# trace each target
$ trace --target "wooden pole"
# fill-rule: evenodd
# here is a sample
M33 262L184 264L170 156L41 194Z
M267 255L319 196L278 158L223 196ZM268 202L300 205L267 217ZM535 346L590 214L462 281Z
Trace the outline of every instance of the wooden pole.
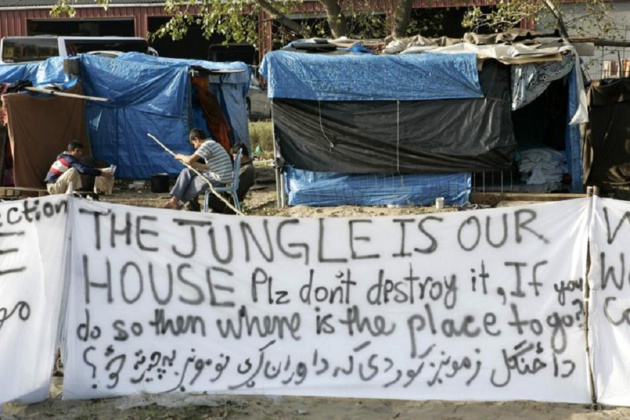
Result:
M110 100L108 98L89 96L77 94L62 92L50 89L39 88L35 87L25 87L24 89L28 91L47 94L57 96L73 98L80 99L88 100L106 102Z

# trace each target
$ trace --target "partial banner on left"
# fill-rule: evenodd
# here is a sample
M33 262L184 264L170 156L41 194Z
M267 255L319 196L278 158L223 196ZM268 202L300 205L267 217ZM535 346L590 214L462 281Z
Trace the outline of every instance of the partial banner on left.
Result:
M68 240L66 226L69 202L65 195L0 203L0 378L7 379L0 382L0 403L15 400L33 402L46 399L49 389L55 354L55 349L60 323L60 309L64 293L64 283L67 261Z

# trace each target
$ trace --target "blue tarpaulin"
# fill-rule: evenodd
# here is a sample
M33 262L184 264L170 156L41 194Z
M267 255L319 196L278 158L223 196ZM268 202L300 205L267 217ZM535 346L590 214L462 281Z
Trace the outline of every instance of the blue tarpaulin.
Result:
M232 143L241 142L249 146L246 104L245 99L249 82L249 68L243 63L214 63L197 60L183 60L158 58L138 53L126 53L114 60L108 58L90 55L81 55L81 79L87 95L110 98L109 102L90 102L86 104L86 118L94 156L107 162L116 163L119 167L119 176L123 178L146 179L156 173L177 174L182 168L182 164L175 160L158 144L148 137L149 132L175 153L192 153L187 140L189 130L194 127L205 127L200 111L192 107L192 91L189 72L194 65L209 70L233 70L237 72L209 76L209 88L217 99L232 130Z
M476 59L476 55L471 53L448 54L362 55L344 55L308 54L287 51L273 51L266 54L261 65L261 72L268 82L268 97L276 98L328 101L416 100L482 98L483 94L479 83Z
M68 80L66 75L63 70L63 58L59 57L53 57L43 62L0 66L0 83L14 83L23 80L28 80L34 85L39 85L53 83L63 83Z
M209 89L217 99L231 129L231 142L242 142L249 147L249 138L246 99L249 82L249 69L245 63L217 63L198 60L182 60L153 57L138 53L126 53L115 59L86 54L73 58L80 63L80 80L86 95L107 98L108 102L86 101L85 114L92 152L95 158L118 166L117 176L122 178L145 179L156 173L176 174L184 167L146 134L151 133L176 154L193 152L187 140L190 128L199 127L210 134L192 99L192 90L189 72L196 68L214 71L226 70L225 74L208 74ZM35 86L53 83L60 84L71 82L63 70L63 58L55 57L42 62L7 66L0 66L0 82L11 83L28 79Z
M469 201L471 190L471 173L437 174L416 174L394 175L372 174L347 174L324 172L316 172L297 169L288 166L284 168L285 188L289 205L329 206L346 205L372 206L383 205L415 206L420 205L432 205L436 197L444 197L446 205L463 205Z

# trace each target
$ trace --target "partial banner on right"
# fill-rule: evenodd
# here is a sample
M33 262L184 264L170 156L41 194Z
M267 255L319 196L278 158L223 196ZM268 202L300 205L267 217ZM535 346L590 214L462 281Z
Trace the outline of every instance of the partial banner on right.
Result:
M594 197L594 207L590 237L590 249L591 265L588 276L591 293L589 304L590 321L589 326L590 357L593 371L596 400L601 404L630 406L630 319L630 256L625 256L630 249L630 203L624 201Z

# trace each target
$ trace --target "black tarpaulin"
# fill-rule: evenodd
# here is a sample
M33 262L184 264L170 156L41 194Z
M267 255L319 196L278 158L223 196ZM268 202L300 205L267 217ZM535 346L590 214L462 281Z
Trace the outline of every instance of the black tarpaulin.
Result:
M630 186L630 79L607 80L595 81L588 91L589 122L586 127L583 149L584 181L586 185L617 187L625 187Z
M313 101L278 99L274 100L274 129L280 152L286 163L298 168L313 171L352 173L440 173L510 169L516 147L508 102L492 98L418 101Z

